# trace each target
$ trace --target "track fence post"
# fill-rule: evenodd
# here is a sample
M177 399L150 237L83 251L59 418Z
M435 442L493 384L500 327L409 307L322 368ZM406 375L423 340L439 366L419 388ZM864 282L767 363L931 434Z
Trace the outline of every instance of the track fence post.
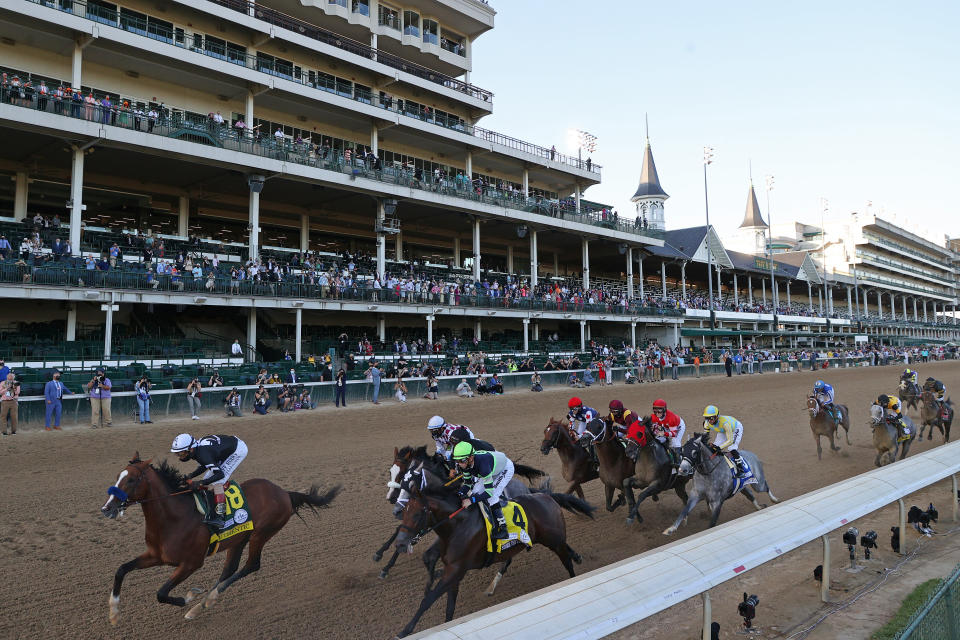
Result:
M906 555L906 535L907 511L902 498L898 499L899 515L899 541L900 555Z
M952 483L951 501L952 505L952 514L954 523L958 521L958 506L960 506L960 497L958 497L958 482L957 475L953 474L951 477Z
M820 590L821 601L825 603L829 601L830 575L830 567L831 557L830 540L828 535L823 535L821 538L823 546L822 571L822 578Z
M703 619L702 640L711 640L712 609L711 604L711 598L708 591L705 591L701 594L703 606Z

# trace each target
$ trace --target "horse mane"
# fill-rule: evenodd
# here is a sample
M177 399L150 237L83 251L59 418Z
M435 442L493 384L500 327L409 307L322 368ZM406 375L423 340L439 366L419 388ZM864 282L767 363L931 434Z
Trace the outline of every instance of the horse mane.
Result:
M150 465L164 481L169 491L174 492L186 488L186 476L177 469L169 464L166 460L163 460L159 466Z

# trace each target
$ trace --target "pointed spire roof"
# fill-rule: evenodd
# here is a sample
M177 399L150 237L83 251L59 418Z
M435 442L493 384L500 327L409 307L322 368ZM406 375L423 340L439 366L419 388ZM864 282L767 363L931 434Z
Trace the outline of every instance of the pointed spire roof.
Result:
M744 220L739 228L758 227L767 227L767 223L762 218L753 184L751 179L749 188L748 197Z
M632 196L631 201L635 202L642 198L649 197L659 197L664 199L669 198L661 186L654 161L649 139L647 137L639 186L635 194Z

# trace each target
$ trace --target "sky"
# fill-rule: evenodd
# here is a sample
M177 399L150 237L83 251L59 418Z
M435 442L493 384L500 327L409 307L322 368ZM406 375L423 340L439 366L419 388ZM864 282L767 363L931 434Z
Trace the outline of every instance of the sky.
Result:
M572 153L569 130L582 129L596 136L598 148L591 158L602 167L602 183L587 190L583 197L615 206L622 213L635 214L629 199L638 185L644 140L644 113L649 117L651 142L661 184L670 197L665 206L667 229L704 224L703 146L716 149L708 173L711 222L723 233L733 231L743 220L751 170L764 218L768 217L764 176L775 176L769 202L774 224L796 220L819 225L822 199L827 199L827 222L867 208L923 236L943 241L944 234L960 237L960 208L953 193L960 177L960 3L936 0L917 4L886 2L652 2L636 0L490 0L496 12L495 28L475 40L471 83L494 92L494 114L479 121L482 127Z

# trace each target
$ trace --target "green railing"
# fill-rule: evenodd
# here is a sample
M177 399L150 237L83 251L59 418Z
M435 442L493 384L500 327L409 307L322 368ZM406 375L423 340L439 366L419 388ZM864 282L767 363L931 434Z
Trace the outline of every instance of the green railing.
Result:
M952 640L960 637L960 583L960 565L958 565L952 574L943 583L920 610L913 616L905 629L895 636L895 640Z

